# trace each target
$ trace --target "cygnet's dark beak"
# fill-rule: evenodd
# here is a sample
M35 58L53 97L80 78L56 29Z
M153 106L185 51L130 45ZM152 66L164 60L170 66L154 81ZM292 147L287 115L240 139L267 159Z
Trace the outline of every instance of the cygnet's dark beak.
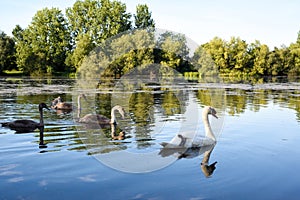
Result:
M124 118L128 115L127 114L123 108L121 113L122 119L126 119Z
M86 102L87 100L87 99L86 95L83 94L82 96L85 100Z
M217 119L218 119L218 115L217 117L216 113L212 113L212 117L213 116Z

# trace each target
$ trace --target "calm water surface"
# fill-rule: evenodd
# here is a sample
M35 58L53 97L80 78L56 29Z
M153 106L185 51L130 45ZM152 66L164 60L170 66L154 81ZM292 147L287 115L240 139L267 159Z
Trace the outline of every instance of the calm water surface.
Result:
M85 93L88 99L82 102L81 117L88 113L98 113L109 116L111 107L116 103L122 104L127 114L124 120L117 115L118 123L117 132L123 130L126 134L124 140L112 140L111 135L111 127L102 128L85 126L76 122L78 113L76 109L69 113L59 113L53 110L44 112L45 127L42 139L39 131L23 134L19 134L0 126L0 199L170 199L300 199L300 174L298 170L300 166L300 85L299 81L287 82L288 81L249 84L216 83L188 83L173 85L133 85L131 81L122 84L122 90L114 83L101 86L94 90L78 88L76 80L68 79L44 79L0 78L0 121L4 122L19 119L30 119L39 120L37 105L41 102L46 102L49 106L52 99L60 95L63 99L77 105L77 93ZM178 133L196 132L203 135L204 131L201 119L201 111L205 105L215 106L219 116L218 120L211 119L212 127L218 141L210 153L209 164L217 161L216 168L208 178L200 166L206 154L186 152L179 160L177 153L162 157L159 153L163 150L161 142L168 142Z

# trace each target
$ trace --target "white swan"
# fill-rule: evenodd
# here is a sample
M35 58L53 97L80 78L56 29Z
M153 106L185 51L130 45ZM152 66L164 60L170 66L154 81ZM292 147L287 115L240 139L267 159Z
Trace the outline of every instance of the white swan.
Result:
M216 118L218 118L216 114L217 114L216 110L213 107L209 106L205 106L202 113L202 118L204 126L205 131L205 135L204 139L201 135L197 134L192 138L186 137L182 134L178 134L168 143L162 143L162 146L170 148L184 148L197 147L214 145L216 142L216 138L212 130L209 121L209 117L207 116L211 115L215 117Z
M205 106L202 113L202 118L205 130L205 138L199 137L201 135L197 134L196 134L192 144L194 146L206 146L211 145L216 143L216 138L212 130L210 125L208 116L211 115L217 119L218 119L217 113L215 109L213 107L209 106Z
M202 118L205 129L205 139L198 134L193 138L186 137L181 134L177 134L169 143L162 143L163 148L161 149L159 153L162 157L173 156L177 157L178 159L187 158L193 158L198 156L204 154L201 164L201 169L203 173L206 177L210 177L213 173L216 168L215 165L218 163L216 162L209 164L209 159L212 152L216 144L216 138L212 130L210 125L208 116L211 115L217 118L217 113L213 107L205 106L202 113Z

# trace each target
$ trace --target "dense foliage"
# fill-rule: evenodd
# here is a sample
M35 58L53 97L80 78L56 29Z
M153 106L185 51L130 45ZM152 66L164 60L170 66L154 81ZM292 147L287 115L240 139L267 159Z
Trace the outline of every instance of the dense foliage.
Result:
M23 73L27 75L35 73L39 74L42 73L63 72L68 70L64 62L65 62L66 56L71 47L69 42L70 40L68 25L65 18L61 11L56 8L49 9L45 7L45 9L38 11L33 18L31 24L24 31L18 26L14 29L13 33L15 34L16 44L16 52L17 64L19 68Z
M4 69L5 70L10 70L15 68L16 67L15 54L15 43L13 39L5 34L5 33L0 31L0 73L2 73Z
M284 46L270 50L268 46L257 41L250 44L238 37L232 37L229 42L217 37L199 47L191 57L185 36L181 34L175 34L171 32L161 33L153 44L154 36L150 34L155 28L155 24L147 5L137 5L135 14L127 13L125 4L115 0L77 0L73 6L67 9L65 14L57 8L45 8L39 11L33 16L31 24L24 29L17 25L13 31L13 39L0 31L0 72L7 70L18 69L25 75L45 74L79 72L84 58L96 48L104 47L107 40L123 32L134 34L136 30L145 29L147 33L140 32L133 37L124 35L117 41L111 43L119 48L112 47L113 51L124 52L124 48L130 49L115 59L109 57L104 61L109 66L105 73L109 75L122 75L137 66L149 63L155 63L171 67L182 73L191 72L201 76L219 74L258 76L300 75L300 31L296 42L288 46ZM152 45L145 45L148 41ZM95 73L92 69L89 73Z
M268 46L257 41L254 43L248 44L243 40L239 39L241 38L232 37L230 41L225 41L220 38L216 37L209 42L201 46L209 54L210 54L219 71L221 74L244 75L256 75L261 76L270 75L274 76L291 75L299 75L300 73L299 61L300 55L300 31L296 43L292 43L289 47L283 46L280 48L275 47L271 52Z

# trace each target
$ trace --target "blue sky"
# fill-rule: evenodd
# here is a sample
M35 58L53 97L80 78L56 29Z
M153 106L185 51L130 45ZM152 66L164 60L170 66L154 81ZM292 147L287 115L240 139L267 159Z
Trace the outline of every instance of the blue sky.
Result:
M145 3L149 6L152 16L156 23L156 27L182 33L200 45L206 42L217 36L229 41L231 36L237 36L249 43L253 42L257 39L262 43L268 44L271 48L275 46L279 47L283 44L287 46L296 41L297 35L300 28L300 1L296 0L282 1L284 0L254 0L250 1L242 0L189 0L185 1L173 0L120 0L125 3L129 12L134 13L136 5ZM0 5L0 29L9 35L16 24L20 24L24 28L30 24L31 19L38 10L47 7L58 7L63 11L68 7L72 6L75 0L1 0Z

